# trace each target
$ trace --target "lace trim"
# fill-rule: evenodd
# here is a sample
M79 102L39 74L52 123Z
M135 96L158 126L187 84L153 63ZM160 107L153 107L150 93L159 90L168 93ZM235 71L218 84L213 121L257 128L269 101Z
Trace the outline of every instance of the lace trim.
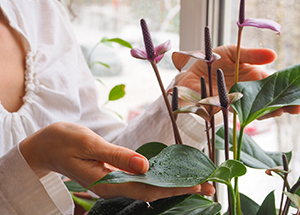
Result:
M25 96L23 97L23 101L31 103L33 101L33 97L37 92L38 94L39 89L38 84L39 86L39 81L35 76L34 68L35 66L34 56L32 52L28 52L26 58L25 80Z

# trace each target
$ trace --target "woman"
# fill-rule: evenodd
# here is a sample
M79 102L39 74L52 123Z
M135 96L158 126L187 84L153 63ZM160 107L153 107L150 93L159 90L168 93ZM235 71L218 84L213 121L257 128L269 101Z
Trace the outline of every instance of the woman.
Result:
M148 161L142 156L127 148L135 149L144 143L151 141L159 141L172 145L173 139L170 122L162 99L158 98L143 115L134 120L128 126L97 106L97 94L94 81L74 36L66 13L57 0L2 0L0 4L1 8L0 41L0 156L4 155L0 160L0 194L1 214L73 214L73 207L71 199L60 179L54 172L58 172L76 181L86 187L109 172L118 168L134 173L145 173L148 169ZM129 183L120 185L97 185L91 189L99 195L106 198L121 196L149 201L169 196L190 193L199 193L211 196L214 192L213 187L206 183L190 188L160 188L137 183ZM241 80L256 80L268 76L264 71L250 64L264 64L272 62L276 56L273 51L266 49L242 49L241 58ZM198 131L200 126L206 128L191 116L179 117L177 121L184 142L191 145L204 146L204 140L199 132L191 132L194 127ZM199 78L203 75L206 67L205 63L198 61L188 71L177 76L174 80L174 85L184 85L196 90L199 90ZM233 84L233 80L229 80L234 64L234 45L215 49L223 58L213 66L226 66L224 70L227 80ZM188 136L187 132L196 134Z

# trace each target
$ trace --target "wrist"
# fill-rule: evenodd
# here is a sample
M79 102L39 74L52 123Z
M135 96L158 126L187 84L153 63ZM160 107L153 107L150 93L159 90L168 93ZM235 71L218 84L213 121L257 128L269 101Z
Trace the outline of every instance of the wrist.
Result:
M24 159L39 179L47 175L51 171L44 167L43 162L39 153L36 153L36 151L38 151L35 145L30 137L29 137L20 142L19 147L20 152Z

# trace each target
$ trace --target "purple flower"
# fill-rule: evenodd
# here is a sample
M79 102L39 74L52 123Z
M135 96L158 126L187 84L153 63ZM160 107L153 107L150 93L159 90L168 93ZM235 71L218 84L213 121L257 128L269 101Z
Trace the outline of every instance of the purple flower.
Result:
M167 41L159 45L154 47L154 59L157 64L163 57L165 52L169 51L171 48L170 40ZM139 59L147 60L151 62L152 60L153 59L149 58L147 53L145 47L141 47L143 48L134 48L130 51L132 56Z
M266 28L277 32L277 35L281 35L280 34L282 27L281 25L276 22L272 20L257 18L247 18L249 19L245 19L243 23L238 22L237 24L239 27L250 26L260 28Z
M272 30L277 32L277 35L281 35L280 34L282 27L281 25L274 21L266 19L257 18L253 18L245 19L245 0L241 0L240 3L239 20L236 24L240 27L249 26L260 28L264 28Z
M131 55L136 58L141 59L147 60L150 62L156 61L154 62L157 63L163 58L165 52L169 51L171 49L170 40L167 41L157 46L154 46L151 37L146 21L142 18L140 22L141 25L143 36L145 47L139 48L135 48L131 49Z

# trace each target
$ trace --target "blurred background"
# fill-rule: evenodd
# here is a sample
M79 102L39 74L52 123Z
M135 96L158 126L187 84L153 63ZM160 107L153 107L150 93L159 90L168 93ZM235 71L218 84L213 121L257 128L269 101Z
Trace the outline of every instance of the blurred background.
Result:
M237 25L239 0L153 0L149 1L137 0L62 0L63 5L68 9L75 33L85 55L88 56L92 49L103 37L114 38L121 38L129 42L134 48L143 46L139 20L143 17L147 22L155 44L171 40L172 48L158 65L166 88L174 76L178 73L172 64L171 57L172 51L183 50L195 50L204 49L203 29L207 24L210 28L214 47L225 44L235 44L237 40ZM147 105L161 94L154 74L148 62L132 58L129 53L130 49L115 44L111 47L101 44L95 50L91 57L92 61L100 61L110 66L110 69L97 63L90 68L96 79L100 79L102 83L97 82L100 94L99 106L102 106L106 101L110 89L117 84L125 84L126 94L124 98L109 103L103 107L118 113L124 120L129 121L137 115L143 112ZM246 0L246 18L262 18L271 19L283 25L281 36L276 36L274 32L269 30L264 30L248 27L243 29L242 45L246 47L262 47L274 49L278 56L275 62L264 67L270 74L288 66L299 63L300 59L300 28L298 24L300 20L300 4L293 0ZM263 121L256 121L247 127L248 134L253 137L262 148L268 151L293 151L293 157L290 167L293 171L290 175L291 185L298 179L300 171L299 150L300 134L299 130L300 116L285 114L283 116ZM240 191L246 194L260 203L270 191L275 189L280 193L282 183L278 176L271 177L264 174L264 171L249 169L247 177L241 177L241 186ZM255 185L255 191L251 185Z

